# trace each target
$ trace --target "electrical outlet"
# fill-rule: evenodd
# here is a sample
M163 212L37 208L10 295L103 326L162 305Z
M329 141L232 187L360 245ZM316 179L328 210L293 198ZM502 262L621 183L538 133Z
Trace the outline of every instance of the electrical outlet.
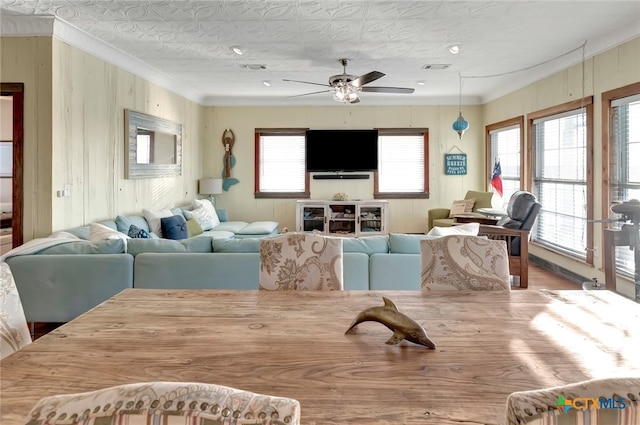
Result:
M598 246L594 246L593 253L594 258L599 258L599 248Z
M70 186L69 184L65 184L64 187L64 196L66 197L70 196Z

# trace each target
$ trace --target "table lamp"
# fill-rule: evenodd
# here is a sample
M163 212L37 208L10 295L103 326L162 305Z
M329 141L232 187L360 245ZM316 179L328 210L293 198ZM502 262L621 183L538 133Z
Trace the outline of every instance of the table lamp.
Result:
M215 205L214 200L216 194L221 194L223 190L223 179L207 178L203 178L199 180L199 194L203 195L207 195L212 204Z

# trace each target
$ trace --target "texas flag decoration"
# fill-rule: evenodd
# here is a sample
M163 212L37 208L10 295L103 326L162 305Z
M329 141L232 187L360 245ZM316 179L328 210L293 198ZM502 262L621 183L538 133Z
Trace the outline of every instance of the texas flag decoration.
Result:
M501 170L500 161L496 159L493 172L490 184L501 197L503 196L503 187L501 175Z

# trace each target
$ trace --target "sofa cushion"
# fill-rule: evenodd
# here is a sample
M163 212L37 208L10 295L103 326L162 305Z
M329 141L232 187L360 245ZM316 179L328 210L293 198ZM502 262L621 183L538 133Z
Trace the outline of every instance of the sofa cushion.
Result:
M147 221L144 217L139 215L129 216L118 215L115 220L117 230L123 233L128 233L131 225L135 225L136 227L145 231L148 233L150 230L149 225Z
M188 239L188 231L187 224L184 217L181 215L173 215L175 216L161 218L161 226L164 237L168 239L177 240Z
M257 221L249 224L236 233L242 235L269 235L276 231L279 223L272 221Z
M465 199L475 199L475 202L473 206L473 210L474 212L481 208L492 208L492 204L493 192L476 191L470 190L465 194Z
M437 237L423 234L411 234L391 233L389 236L389 253L404 254L420 254L420 240L427 239L432 239Z
M228 221L226 222L221 222L219 225L215 226L214 230L219 231L226 231L234 233L239 233L242 229L248 225L248 223L243 221Z
M208 238L197 237L179 241L168 239L131 239L128 243L127 252L134 256L144 252L165 253L208 253L212 252L211 240Z
M385 235L377 235L375 236L370 236L351 238L343 238L343 252L357 252L364 253L368 255L371 255L375 253L389 253L389 238Z
M90 233L89 238L90 241L96 241L108 239L130 239L126 234L122 233L117 230L100 223L91 223L89 226Z
M260 238L245 238L243 239L214 239L212 242L213 252L220 253L260 253Z
M209 230L204 232L196 237L206 237L210 239L227 239L234 238L234 233L226 231Z
M189 238L199 235L203 233L203 231L197 220L193 219L186 220L188 235Z
M150 233L145 230L136 226L137 225L131 224L127 233L128 236L132 238L151 238Z
M209 200L205 199L194 199L194 208L192 211L184 210L183 211L187 219L196 219L204 231L209 230L220 224L220 222L215 209Z
M126 247L124 239L105 239L107 240L89 241L79 240L76 242L65 243L46 248L38 252L37 255L56 255L79 254L117 254L126 252Z
M479 231L479 223L467 223L449 227L435 227L430 230L426 235L432 236L436 236L438 237L452 235L477 235Z
M151 210L153 209L144 209L142 210L144 217L148 223L150 231L161 237L163 236L161 226L161 218L174 216L170 209Z
M228 217L226 209L215 208L217 214L220 221L221 222L226 222L228 221Z

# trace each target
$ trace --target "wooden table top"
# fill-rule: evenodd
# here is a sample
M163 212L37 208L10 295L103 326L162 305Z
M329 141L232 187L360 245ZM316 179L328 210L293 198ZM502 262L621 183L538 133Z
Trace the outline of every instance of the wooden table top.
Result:
M554 291L470 292L370 291L294 292L128 289L0 362L0 422L4 425L21 424L36 401L51 394L87 391L120 384L154 380L207 382L297 399L301 402L303 424L456 424L504 424L506 398L511 392L569 383L586 379L640 372L637 349L640 345L640 305L610 291ZM383 304L382 295L394 301L400 311L422 324L437 345L435 351L404 341L394 346L384 344L393 332L378 322L365 322L357 326L354 333L344 333L359 311Z

